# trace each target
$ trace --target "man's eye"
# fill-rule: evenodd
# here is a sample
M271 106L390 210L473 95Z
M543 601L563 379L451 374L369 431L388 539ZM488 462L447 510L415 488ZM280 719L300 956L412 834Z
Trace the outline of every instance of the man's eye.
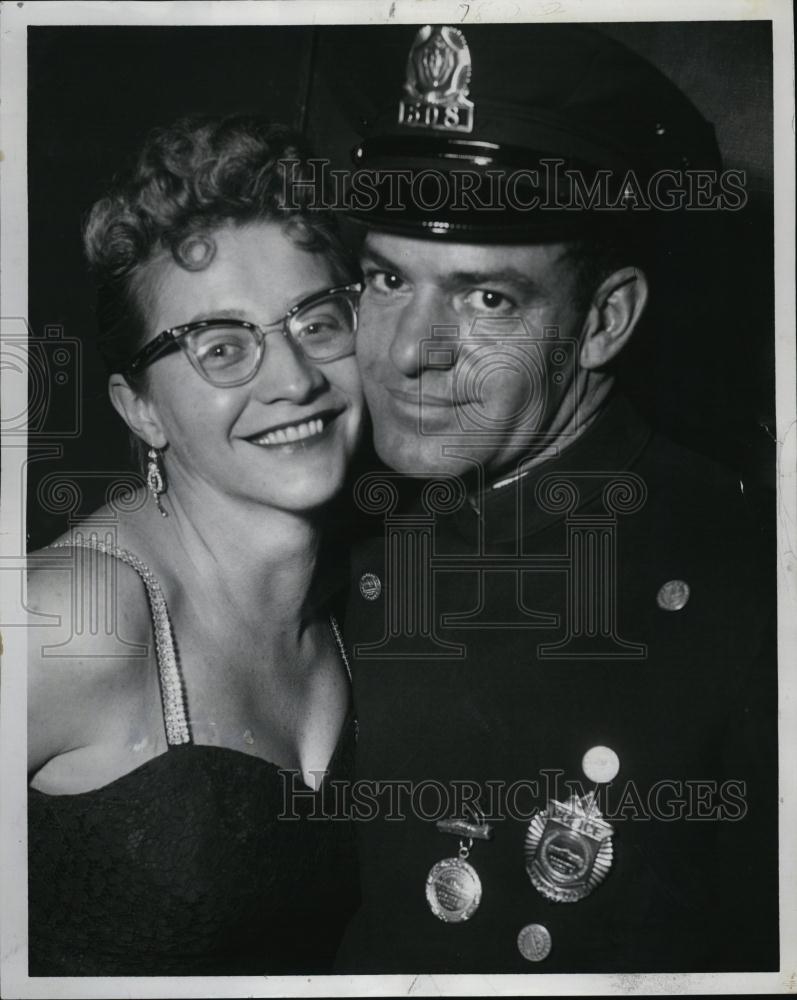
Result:
M487 313L497 315L508 315L516 310L516 305L512 299L502 293L486 289L474 289L463 295L462 301L470 310L480 313Z
M366 286L379 294L390 294L401 290L405 285L404 280L397 274L391 272L373 270L365 273Z

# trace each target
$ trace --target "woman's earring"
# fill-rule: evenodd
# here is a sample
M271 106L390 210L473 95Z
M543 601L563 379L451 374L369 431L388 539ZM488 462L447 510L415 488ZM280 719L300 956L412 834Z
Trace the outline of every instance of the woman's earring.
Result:
M154 447L150 447L148 453L147 476L147 485L159 511L163 517L168 517L168 512L163 508L160 497L165 491L165 487L163 473L161 467L160 451Z

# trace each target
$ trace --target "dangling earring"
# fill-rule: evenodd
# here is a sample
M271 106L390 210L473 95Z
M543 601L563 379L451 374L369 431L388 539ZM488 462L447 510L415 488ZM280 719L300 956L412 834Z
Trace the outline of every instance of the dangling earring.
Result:
M147 485L159 511L163 517L168 517L168 512L163 508L160 497L165 491L165 487L161 464L160 453L158 449L150 447L148 451L147 478Z

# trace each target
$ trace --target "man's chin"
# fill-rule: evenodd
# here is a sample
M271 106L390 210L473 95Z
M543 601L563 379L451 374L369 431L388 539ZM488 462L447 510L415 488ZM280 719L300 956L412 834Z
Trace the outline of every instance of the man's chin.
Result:
M381 439L377 433L374 444L375 449L381 461L391 469L408 477L426 479L444 475L453 475L471 478L479 464L477 458L468 456L453 443L448 443L443 439L424 439L420 441L401 437L392 436L388 439Z

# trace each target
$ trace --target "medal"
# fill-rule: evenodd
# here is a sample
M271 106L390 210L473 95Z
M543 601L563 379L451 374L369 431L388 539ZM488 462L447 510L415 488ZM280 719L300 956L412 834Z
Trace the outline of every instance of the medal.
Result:
M458 856L441 860L432 867L426 879L426 895L427 901L434 915L445 922L462 922L468 920L477 909L481 901L482 889L480 878L475 870L467 861L469 847L462 842Z
M437 826L441 832L459 835L460 839L458 855L441 860L431 867L426 879L426 899L433 914L444 922L457 923L466 921L475 913L481 903L482 885L477 872L467 861L474 839L490 839L493 830L485 821L480 811L471 809L475 822L455 818L438 821Z
M610 870L613 858L612 826L604 820L596 805L594 792L580 798L575 795L562 803L551 799L544 813L536 815L530 823L525 842L526 870L533 885L547 899L558 902L574 902L585 898L603 881Z

